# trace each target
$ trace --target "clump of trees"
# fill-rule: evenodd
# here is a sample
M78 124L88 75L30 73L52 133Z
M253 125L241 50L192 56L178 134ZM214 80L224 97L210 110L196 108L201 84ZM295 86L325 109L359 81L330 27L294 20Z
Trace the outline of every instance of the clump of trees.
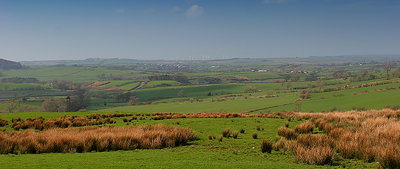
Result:
M41 108L42 106L42 111L47 112L73 112L78 111L87 107L90 100L85 94L86 90L77 90L70 96L65 97L67 98L53 99L48 99L43 102Z

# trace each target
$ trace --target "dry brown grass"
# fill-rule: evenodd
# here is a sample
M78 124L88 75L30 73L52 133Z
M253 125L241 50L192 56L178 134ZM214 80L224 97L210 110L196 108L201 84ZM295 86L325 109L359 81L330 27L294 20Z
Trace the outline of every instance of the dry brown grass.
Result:
M231 133L229 128L225 129L224 129L222 133L222 136L225 137L230 137Z
M261 143L261 149L262 153L266 153L264 152L271 153L272 151L273 145L268 139L264 139Z
M330 147L319 146L315 147L307 148L300 146L299 145L296 149L296 151L294 153L296 161L303 163L312 164L322 165L327 164L332 164L333 160L334 160L335 154L334 150Z
M300 135L297 139L297 147L294 153L297 161L305 163L316 164L325 164L330 163L334 156L331 154L336 152L345 159L361 159L367 162L377 161L384 168L400 168L400 110L386 109L383 110L354 111L342 112L318 113L295 113L294 116L300 118L309 119L314 122L315 126L321 130L325 131L325 134L314 134ZM308 124L303 126L299 125L298 131L305 126L311 126ZM282 145L276 145L277 149Z
M2 127L8 125L8 121L3 119L0 119L0 127Z
M294 132L301 134L312 133L314 128L314 124L310 121L303 123L299 125L295 126L294 130L296 131Z
M218 141L221 142L222 142L224 136L222 135L221 135L218 137Z
M278 135L281 136L285 137L286 139L291 140L296 139L298 135L297 134L293 129L288 128L284 127L280 127L278 130Z
M171 126L157 125L151 126L138 126L115 128L111 127L97 128L89 127L81 128L51 129L40 132L36 132L32 130L28 130L19 132L0 133L0 154L13 153L39 153L62 152L64 153L73 152L108 151L142 149L151 149L177 146L185 144L189 141L195 139L195 135L190 129L184 128L179 128Z
M232 133L232 137L235 139L239 138L238 137L239 132L237 131L235 131Z
M253 139L257 139L258 138L258 134L259 133L256 132L252 133L252 137Z

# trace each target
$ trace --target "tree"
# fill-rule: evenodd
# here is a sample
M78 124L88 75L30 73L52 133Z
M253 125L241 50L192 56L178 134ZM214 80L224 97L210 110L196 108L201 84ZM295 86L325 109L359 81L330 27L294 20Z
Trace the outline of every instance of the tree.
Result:
M136 104L136 103L138 99L136 96L131 96L128 102L128 105L132 105Z
M314 72L311 73L307 76L305 80L308 81L314 81L318 80L318 77L316 73Z
M392 72L392 77L395 77L400 78L400 68L397 68L396 70Z
M180 90L177 94L178 97L183 97L184 95L184 90Z
M67 110L67 104L65 100L66 99L62 99L52 100L48 99L43 102L41 107L43 112L66 112Z
M316 84L319 88L319 91L321 91L323 86L325 85L325 82L321 80L318 80Z
M12 113L16 112L16 111L20 106L20 101L16 100L11 100L10 102L5 105L4 111L7 113Z
M344 76L344 72L342 71L336 71L333 75L334 78L338 79L343 77Z
M388 81L390 78L389 72L390 72L394 65L394 63L390 62L386 62L384 65L384 69L386 72L386 76Z

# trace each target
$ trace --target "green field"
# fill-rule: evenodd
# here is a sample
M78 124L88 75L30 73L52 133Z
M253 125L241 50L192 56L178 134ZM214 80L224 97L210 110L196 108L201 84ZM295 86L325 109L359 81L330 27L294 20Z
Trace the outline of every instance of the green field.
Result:
M241 84L219 84L215 85L198 85L170 87L164 87L144 89L140 89L135 92L135 95L142 101L173 98L180 97L201 97L199 98L206 97L211 92L212 95L221 95L232 94L243 93L247 89L249 89L249 87L245 85ZM177 95L181 91L183 91L181 96Z
M345 166L349 168L376 168L376 163L365 163L353 160L336 161L334 166L321 166L301 164L295 162L290 153L284 154L275 151L271 154L265 154L261 153L259 146L262 139L266 138L273 140L277 133L277 129L286 123L288 119L247 118L215 119L174 119L158 121L150 120L141 120L130 123L123 123L121 118L117 118L116 126L157 124L176 125L177 120L180 127L188 127L195 131L198 137L198 140L190 142L189 145L173 148L166 148L159 150L141 150L125 151L105 152L71 153L32 154L12 155L0 155L0 163L2 168L28 168L32 167L37 168L127 168L161 168L249 168L322 168L341 167ZM6 119L10 119L14 117L27 117L42 116L45 118L53 118L65 115L83 115L89 113L26 113L16 114L7 113L0 114L0 118ZM207 135L212 135L219 136L224 128L229 128L233 131L237 131L243 128L245 132L244 134L240 133L237 139L229 138L224 138L222 143L215 139L210 141ZM251 135L254 131L258 133L258 139L253 139ZM299 121L291 121L288 125L293 126L300 123ZM263 130L257 131L256 129L258 125Z
M3 71L4 78L11 77L38 78L38 80L45 81L57 80L61 81L63 80L81 82L86 82L90 81L101 80L100 78L103 74L107 77L112 77L116 78L120 77L140 79L148 75L143 73L143 72L131 70L125 70L115 69L104 67L32 67L28 69L14 70Z

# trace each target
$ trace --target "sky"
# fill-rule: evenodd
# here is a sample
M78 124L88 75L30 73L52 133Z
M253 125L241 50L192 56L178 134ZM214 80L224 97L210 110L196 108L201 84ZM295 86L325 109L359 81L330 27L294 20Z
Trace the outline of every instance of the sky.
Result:
M400 54L400 0L140 0L0 0L0 58L18 61L45 60L59 60L97 58L163 59L169 60L186 59L261 58L352 55L373 54Z

